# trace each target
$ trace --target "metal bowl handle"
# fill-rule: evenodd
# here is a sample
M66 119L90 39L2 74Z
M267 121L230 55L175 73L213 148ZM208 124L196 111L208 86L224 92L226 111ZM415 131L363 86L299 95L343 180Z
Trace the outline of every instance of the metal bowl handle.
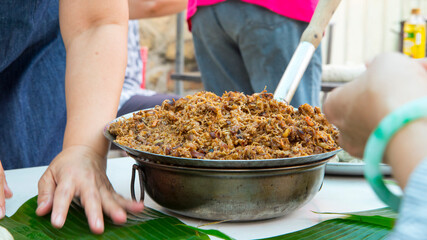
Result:
M132 199L136 201L136 197L134 188L135 186L135 179L136 171L138 171L139 180L140 188L140 201L143 202L144 200L144 180L145 176L143 171L141 167L139 165L135 164L134 164L132 168L131 187L131 195Z

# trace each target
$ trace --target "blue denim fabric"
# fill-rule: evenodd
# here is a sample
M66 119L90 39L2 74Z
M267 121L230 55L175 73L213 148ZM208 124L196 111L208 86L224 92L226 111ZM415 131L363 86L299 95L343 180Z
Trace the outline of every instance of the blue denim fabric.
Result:
M299 42L302 33L308 24L304 22L294 20L277 14L259 6L237 1L227 1L215 5L200 7L192 19L192 30L197 62L202 75L202 79L205 89L221 95L226 91L239 91L249 94L262 91L266 86L267 92L274 92ZM317 49L309 65L291 102L294 107L306 103L316 106L320 106L321 64L321 50Z
M0 4L0 159L5 169L9 169L45 165L49 164L54 157L61 151L66 120L65 93L64 83L65 75L65 51L59 29L58 12L58 1L52 0L2 0Z

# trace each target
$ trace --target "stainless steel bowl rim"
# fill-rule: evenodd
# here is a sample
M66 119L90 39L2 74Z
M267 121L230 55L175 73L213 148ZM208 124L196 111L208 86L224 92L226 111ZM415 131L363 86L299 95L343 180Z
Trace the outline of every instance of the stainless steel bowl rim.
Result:
M277 167L255 168L240 168L242 169L234 168L206 168L196 167L180 166L165 164L154 162L144 159L139 158L134 156L130 156L134 158L138 165L143 167L146 165L150 167L169 169L183 170L187 171L208 172L223 172L232 173L265 172L277 171L290 170L297 170L301 169L310 168L317 166L326 164L329 160L329 158L324 159L314 162L304 164L300 165L286 166Z

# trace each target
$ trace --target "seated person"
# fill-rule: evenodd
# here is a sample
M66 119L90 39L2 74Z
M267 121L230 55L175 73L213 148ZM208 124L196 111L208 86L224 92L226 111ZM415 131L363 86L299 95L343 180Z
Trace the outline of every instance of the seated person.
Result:
M139 28L138 20L129 20L128 39L128 57L125 78L120 98L120 101L117 116L121 116L128 113L144 109L151 108L157 105L161 105L163 101L167 99L171 100L180 98L180 96L172 94L163 94L150 90L141 88L143 68L142 60L140 51Z

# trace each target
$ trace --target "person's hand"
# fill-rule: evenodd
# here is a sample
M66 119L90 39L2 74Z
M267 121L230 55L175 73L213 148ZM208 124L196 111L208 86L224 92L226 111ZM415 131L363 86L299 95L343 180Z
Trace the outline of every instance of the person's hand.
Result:
M11 198L13 194L7 183L5 176L4 170L0 160L0 219L4 217L5 215L5 199L7 199Z
M425 60L414 60L400 54L385 54L376 58L368 67L366 72L359 78L331 92L325 102L324 107L324 112L328 120L340 130L339 143L342 148L354 156L362 158L366 143L371 133L385 116L395 109L408 102L427 95L427 65ZM392 138L387 146L383 161L391 165L394 177L400 186L404 188L412 172L427 155L427 138L427 119L422 119L410 123L398 131Z
M74 197L79 197L85 211L91 231L97 234L102 233L104 229L103 216L103 212L111 218L115 224L126 223L126 211L137 212L142 211L144 203L127 200L115 192L106 175L106 159L95 152L90 148L85 146L72 146L65 149L53 160L44 174L41 178L38 185L38 206L36 213L40 216L52 211L51 218L52 225L57 228L61 228L64 224L70 204Z
M368 138L380 121L389 113L400 106L410 101L427 95L427 76L426 67L427 65L425 60L413 60L401 54L393 53L381 55L373 60L368 66L367 71L360 77L329 93L324 105L323 109L327 119L339 129L340 133L339 142L341 147L354 156L361 158Z

